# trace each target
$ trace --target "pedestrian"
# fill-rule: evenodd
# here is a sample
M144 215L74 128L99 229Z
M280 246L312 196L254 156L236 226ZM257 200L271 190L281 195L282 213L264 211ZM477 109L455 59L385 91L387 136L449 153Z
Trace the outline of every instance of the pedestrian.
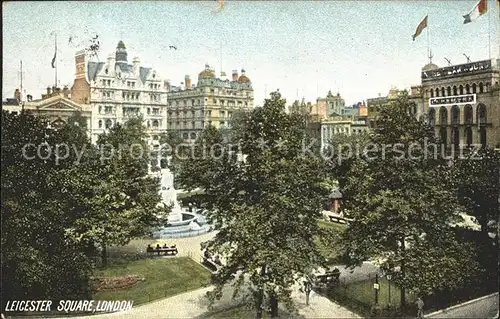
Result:
M422 319L423 317L423 310L424 304L423 300L419 297L415 303L416 303L417 307L417 317L418 319Z

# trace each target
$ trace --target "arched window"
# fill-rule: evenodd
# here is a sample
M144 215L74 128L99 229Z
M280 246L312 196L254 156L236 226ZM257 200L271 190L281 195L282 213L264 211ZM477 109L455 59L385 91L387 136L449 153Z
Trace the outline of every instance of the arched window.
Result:
M452 130L453 145L454 149L455 152L459 150L460 144L459 128L457 127L453 127Z
M438 97L439 97L439 90L437 87L435 90L435 96Z
M458 95L457 87L455 86L453 86L453 95Z
M475 94L476 92L476 85L477 84L473 83L472 88L472 93Z
M111 119L107 119L105 122L105 128L107 129L111 128L112 124L112 123Z
M196 139L196 133L191 133L191 139L194 140Z
M489 92L490 90L490 86L491 86L489 82L486 82L485 87L485 92Z
M460 120L459 119L460 115L460 111L458 106L457 105L453 105L451 109L451 117L452 115L451 123L454 125L458 125Z
M469 84L466 84L466 94L470 94L470 88Z
M479 104L477 108L477 120L481 126L486 125L487 121L487 119L486 108L484 104Z
M441 89L441 96L444 97L445 95L445 89L443 86Z
M430 92L430 97L433 98L434 96L434 90L431 89Z
M452 95L451 92L451 88L449 85L447 88L447 96L451 96Z
M188 133L183 133L183 139L187 140L189 137Z
M473 122L473 111L472 106L468 104L468 105L465 106L464 111L464 120L465 124L472 124Z
M102 124L103 124L102 120L99 120L98 123L98 127L101 128L102 128Z
M439 118L440 116L440 124L443 125L447 125L448 115L448 113L446 107L442 106L440 109Z
M157 120L153 120L152 125L154 128L158 128L159 126L159 121Z
M434 108L431 108L429 111L429 125L431 126L435 126L435 122L436 112Z
M463 85L460 85L459 88L459 94L462 95L464 94L464 89Z
M483 91L484 87L482 82L480 82L479 85L479 93L483 93Z

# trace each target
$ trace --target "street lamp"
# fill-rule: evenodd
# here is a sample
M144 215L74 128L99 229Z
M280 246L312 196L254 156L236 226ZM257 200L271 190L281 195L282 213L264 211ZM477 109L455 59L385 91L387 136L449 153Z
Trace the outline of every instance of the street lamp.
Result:
M388 291L389 296L388 299L389 299L388 304L389 309L391 306L391 284L390 282L392 278L392 275L391 274L387 274L386 276L388 283L389 290Z

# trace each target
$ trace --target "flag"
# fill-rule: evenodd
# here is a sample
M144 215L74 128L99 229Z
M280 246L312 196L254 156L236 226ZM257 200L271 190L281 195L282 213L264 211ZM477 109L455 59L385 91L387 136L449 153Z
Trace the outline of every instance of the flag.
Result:
M427 22L428 16L426 15L422 21L419 24L413 36L413 41L415 41L416 37L420 35L424 28L425 29L427 26Z
M480 0L471 11L467 14L463 16L465 20L464 19L464 24L470 23L471 22L480 16L486 13L487 11L487 0Z
M51 63L52 68L55 68L56 57L57 51L57 45L55 45L55 51L54 56Z

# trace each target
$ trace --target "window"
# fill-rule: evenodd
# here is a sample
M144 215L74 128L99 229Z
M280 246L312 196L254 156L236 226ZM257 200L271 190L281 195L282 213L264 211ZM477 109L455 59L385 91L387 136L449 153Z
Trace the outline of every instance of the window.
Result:
M440 109L440 115L439 113L440 120L440 124L442 125L446 125L447 123L447 116L448 116L446 107L442 106Z
M158 120L154 120L152 123L153 128L158 128L159 126L159 121Z
M459 119L460 113L459 109L457 105L453 105L451 110L452 120L452 124L454 125L458 125L459 123Z
M191 133L191 139L194 140L196 139L196 133Z
M445 95L445 89L443 86L441 89L441 96L444 97Z
M456 86L453 86L453 93L454 95L458 95L457 88Z
M153 108L153 115L159 115L160 113L160 109L158 108Z
M224 121L220 121L220 125L222 128L225 124L225 122Z
M183 139L187 140L189 137L188 133L183 133Z
M466 94L469 94L470 92L470 88L469 84L466 84L466 88L465 86L466 90Z
M194 129L195 127L195 122L191 122L191 128Z
M473 120L473 113L472 106L470 105L466 105L464 109L464 120L465 124L472 124Z
M434 126L435 126L435 117L436 113L434 108L431 108L429 111L429 125Z
M476 85L477 84L473 83L472 88L472 93L475 94L476 92Z
M483 93L484 87L483 88L483 83L481 83L483 82L479 83L479 93Z
M98 127L101 128L102 128L102 123L103 125L102 120L99 120L98 123Z
M459 88L459 94L462 95L464 94L464 89L462 85L460 85Z
M147 113L149 116L151 109L150 108L147 108Z
M449 85L447 88L447 96L451 96L452 95L451 92L451 88Z
M102 113L102 106L99 106L99 113Z
M112 124L112 121L109 119L108 118L105 122L105 128L107 129L111 128Z
M439 97L439 90L437 87L435 90L435 96L438 97Z

